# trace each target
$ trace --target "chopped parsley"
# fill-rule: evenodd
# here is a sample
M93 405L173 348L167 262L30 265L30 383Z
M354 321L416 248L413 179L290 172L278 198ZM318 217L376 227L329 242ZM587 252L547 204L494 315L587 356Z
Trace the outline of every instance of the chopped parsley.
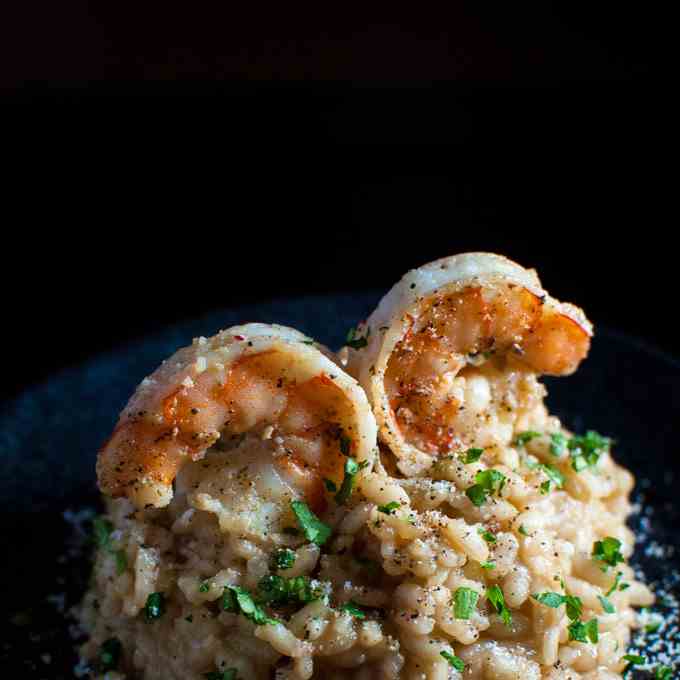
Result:
M654 676L655 680L670 680L673 672L673 670L670 666L664 665L659 665L655 668L655 672Z
M622 546L621 541L613 537L608 536L602 540L594 542L592 555L593 559L603 562L606 566L600 568L606 572L609 566L615 566L625 560L620 550Z
M320 546L324 544L328 539L332 532L331 528L319 520L319 519L310 509L304 501L292 501L291 506L296 516L302 530L307 540Z
M543 592L545 593L531 595L533 598L541 604L553 608L557 608L564 604L564 595L554 592Z
M631 654L623 655L623 660L627 661L629 665L626 669L626 672L630 668L635 665L641 665L646 663L646 658L642 656L638 655Z
M346 456L350 456L352 440L341 432L339 436L339 442L341 453Z
M547 464L541 464L540 467L542 470L549 478L548 489L550 485L550 482L554 483L556 487L560 489L563 488L565 479L561 471L554 466Z
M124 550L115 548L111 541L111 535L113 531L113 524L108 520L102 517L96 517L93 521L93 540L98 548L106 551L114 557L116 565L116 571L119 576L127 570L127 556Z
M145 618L147 622L151 622L161 617L165 612L165 597L163 592L155 592L150 594L147 598L144 610Z
M118 575L122 574L126 571L127 567L127 556L124 550L117 550L113 552L115 558L116 564L116 570Z
M329 493L333 493L337 492L337 486L334 481L324 477L323 481L326 489Z
M549 493L550 489L550 480L547 480L540 484L540 492L542 495L546 495Z
M110 638L105 641L102 644L99 651L99 670L104 673L117 669L122 652L122 643L116 638Z
M615 613L615 608L613 604L605 597L598 595L598 599L600 602L605 613L610 614Z
M464 671L465 665L463 661L458 657L446 651L441 651L440 654L454 669L461 673Z
M655 633L660 629L661 625L661 621L656 621L656 622L649 624L644 627L645 632L651 634Z
M586 643L590 642L595 645L599 640L598 619L592 619L586 623L579 621L574 621L568 626L569 638L570 641L576 641Z
M367 331L365 336L359 337L357 334L358 332L356 328L351 328L348 332L346 338L346 345L351 348L357 350L367 346L368 344L368 339L370 336L370 327L368 327Z
M109 549L110 536L113 530L113 526L110 521L102 517L96 517L93 521L93 539L98 548L102 548Z
M345 463L344 470L344 478L340 489L335 496L335 499L338 504L342 504L346 503L350 496L354 487L356 475L364 468L368 465L368 461L363 461L362 463L358 463L352 458L348 458Z
M400 507L401 503L397 501L392 501L384 505L379 505L377 509L381 513L389 515L394 513L396 509Z
M519 533L524 536L528 536L529 535L524 525L520 525L519 529L518 530Z
M484 529L480 527L478 530L479 535L487 542L491 544L497 543L497 539L495 535L490 531Z
M288 548L283 548L276 551L274 554L272 562L275 569L280 570L285 570L291 568L294 564L296 560L296 552Z
M305 604L318 599L322 595L319 591L311 587L309 577L303 576L288 578L270 574L259 580L257 602L278 606L301 603Z
M198 589L200 593L205 593L209 592L210 588L210 583L207 581L205 581L200 584L199 589Z
M515 441L515 445L523 446L530 441L536 438L541 436L541 433L534 431L526 431L521 433L517 436Z
M465 453L460 456L460 458L464 464L470 464L478 461L481 457L484 451L484 448L469 448Z
M257 625L272 624L277 624L278 621L267 616L266 612L256 603L250 593L246 590L238 586L226 586L221 601L221 606L223 610L235 613L240 611L240 613Z
M494 493L500 493L506 481L506 477L500 471L493 469L487 469L476 473L475 478L475 484L466 490L466 495L475 506L479 507L484 504L488 496Z
M630 584L621 581L623 574L622 572L617 572L616 577L613 584L605 594L606 597L608 597L614 592L618 589L619 591L623 591L627 590L630 586Z
M538 594L533 594L532 597L539 603L552 608L559 608L562 604L566 605L566 611L568 618L572 621L578 621L582 613L582 603L579 597L553 592L546 592Z
M550 436L551 443L550 444L550 453L555 456L561 456L566 450L568 441L566 436L561 433L551 433Z
M512 621L512 615L505 602L503 592L500 586L494 585L486 590L486 598L494 607L506 626L510 625Z
M213 671L202 674L206 680L237 680L237 671L234 667L221 672L219 671Z
M567 444L572 461L572 466L574 470L578 472L588 467L595 466L598 462L601 455L609 451L611 444L611 439L600 435L596 432L590 430L584 435L580 435L572 437Z
M490 570L494 569L496 565L495 561L489 561L481 563L480 564L481 568L486 570Z
M479 593L474 589L466 587L460 587L455 591L453 601L454 615L456 619L469 619L477 604L479 597Z
M354 602L351 600L340 606L340 611L347 612L353 617L359 619L366 619L366 613Z

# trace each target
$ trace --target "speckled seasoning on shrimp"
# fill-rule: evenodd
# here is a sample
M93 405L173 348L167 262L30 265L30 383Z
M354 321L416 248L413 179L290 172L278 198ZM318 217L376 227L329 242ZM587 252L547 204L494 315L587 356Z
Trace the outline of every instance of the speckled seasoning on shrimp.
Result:
M366 347L350 348L348 370L360 380L373 406L383 440L398 457L401 470L412 475L428 467L434 457L468 446L490 446L499 423L511 429L516 415L533 407L535 375L569 375L588 353L593 327L579 308L554 300L544 291L534 270L527 270L504 257L486 253L471 253L441 259L407 273L385 296L374 313L357 328L356 335L366 339Z
M323 477L341 479L344 455L339 446L344 439L349 441L353 454L361 461L366 460L375 444L375 425L362 390L332 359L330 353L293 329L275 325L249 324L228 329L209 339L200 338L168 359L150 376L144 379L124 410L112 435L100 452L97 467L100 489L110 496L126 496L139 507L164 507L172 500L172 484L185 462L200 460L210 447L227 443L248 433L262 433L263 448L277 449L276 471L295 485L303 487L308 498L317 504L323 499Z

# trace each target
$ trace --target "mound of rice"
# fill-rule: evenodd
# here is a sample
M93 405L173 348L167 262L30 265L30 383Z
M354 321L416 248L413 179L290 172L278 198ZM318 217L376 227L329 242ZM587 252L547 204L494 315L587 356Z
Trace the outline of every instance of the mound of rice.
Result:
M318 517L291 509L286 524L274 537L254 519L259 511L257 491L246 466L232 461L230 443L214 445L203 460L186 464L176 480L174 500L166 508L138 510L126 499L106 500L106 514L94 523L98 546L92 582L81 609L81 622L91 637L82 650L95 676L113 680L222 680L395 679L608 680L620 677L637 607L651 604L653 597L627 564L635 539L625 524L634 477L612 460L609 440L594 433L572 436L543 407L544 387L531 375L504 376L502 385L483 373L478 376L504 405L494 422L491 445L438 459L423 476L408 478L398 473L390 450L380 449L374 472L359 472L347 504L338 505L330 488L328 509ZM260 445L262 434L253 432L238 441L239 458Z

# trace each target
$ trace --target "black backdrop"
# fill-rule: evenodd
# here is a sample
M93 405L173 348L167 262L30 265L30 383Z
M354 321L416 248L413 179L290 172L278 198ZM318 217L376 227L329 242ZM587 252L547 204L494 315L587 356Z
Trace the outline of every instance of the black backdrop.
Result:
M2 44L8 55L1 66L4 182L2 232L3 348L8 366L3 373L2 391L9 394L65 365L179 318L249 300L311 292L389 287L406 269L443 255L471 249L497 250L538 269L549 291L583 306L595 322L626 330L678 355L674 306L677 290L670 147L671 96L659 78L662 16L603 5L586 13L552 7L497 10L452 6L445 12L364 9L362 16L316 9L313 13L205 6L199 10L147 3L130 12L122 6L73 3L36 14L18 8Z

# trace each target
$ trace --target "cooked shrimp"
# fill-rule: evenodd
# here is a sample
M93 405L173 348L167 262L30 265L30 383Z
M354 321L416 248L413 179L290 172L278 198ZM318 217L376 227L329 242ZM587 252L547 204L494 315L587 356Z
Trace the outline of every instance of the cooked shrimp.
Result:
M275 325L251 324L229 328L209 339L199 338L164 362L150 377L144 379L122 413L113 434L98 454L97 473L101 491L112 496L126 496L138 507L166 507L173 496L173 482L185 463L203 458L210 447L228 449L232 460L239 459L239 444L247 437L261 443L254 454L251 440L247 455L258 457L260 475L268 476L261 464L264 458L274 464L275 477L316 507L323 502L323 477L341 482L346 454L360 461L369 460L376 443L376 425L363 390L331 358L331 354L295 330Z
M378 422L380 437L398 457L401 471L410 475L420 473L438 456L468 446L490 446L510 437L519 412L542 406L542 389L535 381L536 374L565 375L572 373L588 352L592 328L580 309L551 298L542 288L536 273L500 256L484 253L471 253L438 260L408 273L384 298L369 319L359 327L357 336L366 338L366 346L349 350L348 370L357 377L366 390Z

